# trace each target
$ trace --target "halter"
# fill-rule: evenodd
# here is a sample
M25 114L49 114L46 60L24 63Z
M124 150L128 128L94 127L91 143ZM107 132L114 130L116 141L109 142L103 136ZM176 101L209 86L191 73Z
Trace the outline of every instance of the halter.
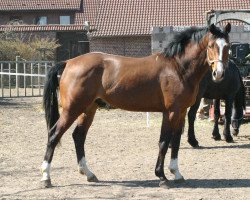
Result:
M216 62L222 62L220 63L224 64L223 60L209 60L208 56L207 55L207 60L209 65L211 65Z
M207 50L207 59L208 63L210 66L214 63L217 62L221 62L224 66L224 64L223 60L218 59L210 60L208 56L208 48Z

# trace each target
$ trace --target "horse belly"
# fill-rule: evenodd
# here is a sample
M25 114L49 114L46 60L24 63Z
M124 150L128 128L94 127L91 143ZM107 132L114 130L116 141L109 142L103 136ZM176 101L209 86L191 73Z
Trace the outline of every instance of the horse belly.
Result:
M124 91L120 93L107 94L102 97L100 98L102 98L110 104L115 107L118 108L131 111L151 112L161 112L165 109L159 97L159 95L143 91L134 93L130 92L124 92Z

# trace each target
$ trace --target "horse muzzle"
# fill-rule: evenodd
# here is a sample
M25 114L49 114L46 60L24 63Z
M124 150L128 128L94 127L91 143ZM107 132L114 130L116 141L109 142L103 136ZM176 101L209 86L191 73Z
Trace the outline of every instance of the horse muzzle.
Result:
M213 81L218 82L220 82L224 77L224 73L225 69L224 64L223 62L219 60L214 60L216 61L211 62L211 66L212 64L216 66L213 67L212 75Z

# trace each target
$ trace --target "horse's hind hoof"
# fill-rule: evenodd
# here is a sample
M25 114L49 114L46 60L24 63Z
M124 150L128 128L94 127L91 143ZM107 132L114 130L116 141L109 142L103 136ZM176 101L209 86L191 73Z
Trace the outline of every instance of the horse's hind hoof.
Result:
M99 182L99 181L95 175L93 174L92 176L88 177L87 176L87 181L90 182Z
M239 132L239 130L236 130L234 129L233 128L232 133L234 136L238 136Z
M234 141L231 135L227 136L226 135L225 139L227 143L233 143Z
M219 135L213 135L212 139L213 138L216 142L217 141L221 140L221 136Z
M159 186L162 188L166 188L167 189L171 188L170 182L167 180L162 180L161 182L160 180Z
M178 184L182 183L186 182L185 181L184 177L183 177L179 179L175 179L174 182Z
M42 182L42 187L45 188L51 188L52 187L51 180L51 179L47 179L49 180L44 180L40 181Z
M199 146L199 144L197 140L188 140L188 143L194 148L198 148Z

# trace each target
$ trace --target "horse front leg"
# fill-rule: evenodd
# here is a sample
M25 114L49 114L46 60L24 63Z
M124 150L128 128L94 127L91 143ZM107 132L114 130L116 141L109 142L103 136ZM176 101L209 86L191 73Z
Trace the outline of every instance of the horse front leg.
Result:
M214 125L212 134L212 138L217 141L217 140L221 140L221 136L219 132L219 128L218 123L220 116L220 99L215 99L214 101L213 99L214 111Z
M165 156L167 152L170 141L172 137L172 133L171 129L168 128L168 125L167 114L163 113L163 119L162 124L160 137L159 144L159 152L157 161L155 169L155 174L160 180L160 184L158 184L162 187L169 187L168 184L168 180L165 175L164 170L164 164Z
M172 140L172 141L171 145L172 143L171 159L169 167L170 172L175 175L175 179L173 180L177 183L180 183L184 181L184 179L180 172L179 173L178 160L178 151L179 151L181 135L182 131L177 131L179 132L174 133Z
M225 138L226 142L233 142L233 139L231 135L230 128L231 121L232 111L232 107L233 101L230 99L226 99L225 102L225 116L224 129L223 134Z
M178 155L180 144L181 136L183 132L184 128L185 120L185 116L184 116L179 123L179 126L181 126L176 129L178 130L174 132L173 135L171 143L172 144L171 151L171 159L169 167L170 172L175 175L175 177L174 181L177 183L185 182L183 181L185 180L179 171L178 162Z

